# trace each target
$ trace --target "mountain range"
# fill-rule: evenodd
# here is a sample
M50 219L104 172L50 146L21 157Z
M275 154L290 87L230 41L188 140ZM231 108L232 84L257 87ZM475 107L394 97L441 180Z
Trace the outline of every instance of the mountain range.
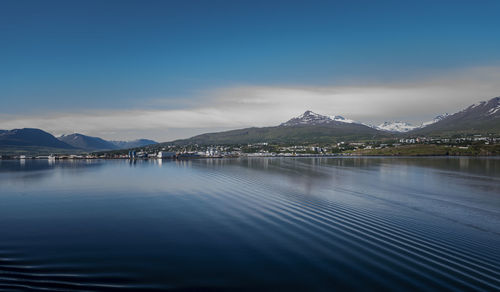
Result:
M94 137L76 133L72 134L59 136L58 138L59 140L68 144L76 148L85 150L89 151L108 150L113 150L133 148L140 147L157 143L156 141L145 139L141 139L129 141L108 141L98 137Z
M442 114L429 121L416 126L403 122L387 122L377 126L373 126L365 124L339 116L328 116L315 113L309 110L277 126L260 128L256 127L199 135L186 139L177 140L161 144L171 145L194 144L239 144L264 142L273 143L331 143L378 139L420 135L443 136L483 134L500 135L500 97L496 97L486 101L480 102L454 114Z
M131 141L107 141L98 137L94 137L78 134L63 135L57 138L49 133L39 129L27 128L22 129L4 130L0 130L0 149L35 150L44 149L48 151L58 151L62 150L71 152L84 151L113 150L130 148L143 146L158 143L152 140L142 139Z
M308 110L301 115L293 118L277 126L265 127L255 127L212 133L201 134L187 139L182 139L163 143L159 145L208 144L241 144L267 142L272 143L332 143L381 139L414 136L450 137L456 135L473 135L477 134L486 135L500 135L500 96L495 98L472 105L454 114L443 114L430 121L417 126L402 122L387 122L377 126L373 126L365 124L339 116L330 116L318 114ZM39 129L24 128L11 130L0 130L0 150L25 148L29 149L44 148L69 151L90 151L113 150L135 148L158 143L152 140L142 139L131 141L110 141L77 133L68 135L63 135L57 138L49 133Z

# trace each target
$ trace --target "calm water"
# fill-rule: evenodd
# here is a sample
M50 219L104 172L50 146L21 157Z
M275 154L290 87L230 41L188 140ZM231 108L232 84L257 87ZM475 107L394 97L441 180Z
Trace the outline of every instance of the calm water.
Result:
M187 289L346 290L479 290L492 291L500 289L500 159L444 158L256 158L179 161L77 161L71 162L25 161L0 161L0 289L100 290L111 289Z

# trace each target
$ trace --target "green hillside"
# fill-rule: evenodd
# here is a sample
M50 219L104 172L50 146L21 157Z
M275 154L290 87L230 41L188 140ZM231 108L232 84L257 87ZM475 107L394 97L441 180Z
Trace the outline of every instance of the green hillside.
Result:
M246 144L267 142L270 143L296 144L319 143L335 143L343 141L352 141L369 140L385 138L391 138L392 134L382 132L360 124L334 123L318 125L281 126L256 128L257 127L213 133L202 134L188 139L177 140L172 142L163 143L176 145L191 144Z

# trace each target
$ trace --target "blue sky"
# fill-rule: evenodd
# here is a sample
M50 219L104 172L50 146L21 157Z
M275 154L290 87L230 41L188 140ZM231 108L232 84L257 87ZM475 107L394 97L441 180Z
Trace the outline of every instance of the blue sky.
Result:
M138 111L188 111L207 107L222 100L229 104L227 92L236 89L240 99L255 99L256 89L268 88L272 92L276 89L332 88L401 87L413 88L452 76L462 82L467 79L460 72L481 72L470 78L472 86L478 86L477 94L455 100L442 96L451 110L494 94L498 88L492 88L500 61L500 1L494 1L13 1L0 1L0 99L3 105L0 109L0 127L19 125L30 117L44 117L56 115L103 115L109 109L109 115ZM158 124L154 127L140 126L138 132L149 128L157 140L184 136L180 130L175 134L160 134L159 130L182 129L182 125ZM390 111L367 116L346 107L345 112L325 112L331 114L352 115L356 118L375 121L402 117L389 115ZM245 110L248 118L239 122L208 123L210 129L229 128L251 124L252 112ZM101 131L81 128L74 129L115 138L121 134L111 128ZM204 132L204 122L191 124L186 134ZM407 118L413 120L424 119L436 113L423 111ZM72 130L42 124L54 133ZM332 98L332 111L346 98ZM128 138L140 135L132 130L121 131ZM281 97L275 103L286 107L286 98ZM316 107L313 100L310 105L303 102L304 110ZM304 99L314 96L305 90ZM33 120L25 126L37 126ZM298 107L284 112L295 113ZM271 99L268 94L258 93Z

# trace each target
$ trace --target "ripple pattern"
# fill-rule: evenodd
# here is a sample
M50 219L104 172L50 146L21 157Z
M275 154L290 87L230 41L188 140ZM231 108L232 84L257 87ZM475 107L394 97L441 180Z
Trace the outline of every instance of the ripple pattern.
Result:
M71 180L92 179L98 184L107 185L101 174L92 175L97 169L116 176L116 182L102 189L84 188L63 199L69 189L52 189L54 198L47 195L47 189L41 188L38 193L45 195L34 203L19 195L23 191L11 182L0 199L12 208L1 215L4 239L0 245L0 290L64 291L153 290L177 289L184 290L332 290L500 291L500 230L492 223L500 223L500 213L495 185L497 176L472 174L468 179L483 182L480 189L473 184L460 185L467 172L455 176L448 167L445 172L438 166L423 166L406 161L347 161L316 159L255 159L251 160L218 160L162 163L161 167L149 164L134 169L114 162L84 173L85 178L71 174ZM24 208L15 209L19 202L32 205L30 210L34 216L22 219ZM46 213L42 209L53 205L66 208L67 212L59 210ZM447 194L440 194L446 181L456 183ZM27 235L24 230L33 230L38 219L42 230ZM133 177L141 182L137 185L127 183ZM481 220L472 221L471 216L480 216ZM400 174L410 167L410 174Z

